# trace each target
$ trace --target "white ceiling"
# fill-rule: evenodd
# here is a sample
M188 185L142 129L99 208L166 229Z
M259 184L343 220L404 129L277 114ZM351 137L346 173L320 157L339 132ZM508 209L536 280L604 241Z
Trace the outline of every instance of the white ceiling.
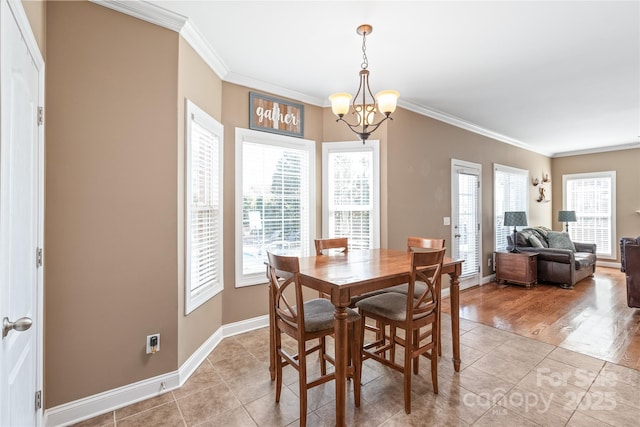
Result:
M148 1L183 16L205 38L224 71L222 79L318 105L328 105L327 95L336 92L356 92L362 58L361 37L356 34L356 26L365 23L373 25L373 33L366 38L372 92L393 88L401 92L400 106L551 156L625 148L640 147L640 1L205 1Z

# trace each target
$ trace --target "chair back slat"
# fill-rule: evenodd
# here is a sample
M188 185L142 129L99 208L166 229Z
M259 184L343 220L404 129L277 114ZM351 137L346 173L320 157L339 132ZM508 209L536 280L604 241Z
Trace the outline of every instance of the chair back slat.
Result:
M431 313L437 313L440 297L440 281L442 265L446 248L440 248L427 251L417 251L411 250L411 270L407 300L407 318L419 318L427 315ZM419 298L414 298L415 285L418 281L426 285L422 293Z
M282 256L267 252L269 263L269 277L273 295L274 312L277 319L280 319L294 328L300 328L304 331L304 309L301 285L299 278L299 262L297 257ZM292 301L289 299L292 289L294 296Z
M407 248L410 252L410 250L415 248L438 249L445 247L445 239L433 238L412 237L408 237L407 242Z
M336 252L343 254L348 254L348 237L342 237L338 238L316 239L314 240L316 251L316 255L320 256L324 254L324 251L331 249L343 249Z

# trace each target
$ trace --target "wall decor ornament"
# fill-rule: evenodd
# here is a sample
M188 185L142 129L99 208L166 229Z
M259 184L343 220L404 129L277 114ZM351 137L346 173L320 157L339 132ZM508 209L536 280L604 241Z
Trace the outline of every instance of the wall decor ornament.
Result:
M255 130L270 132L297 137L303 137L304 133L304 128L303 124L304 116L304 105L260 94L254 92L250 92L249 113L250 119L249 128Z

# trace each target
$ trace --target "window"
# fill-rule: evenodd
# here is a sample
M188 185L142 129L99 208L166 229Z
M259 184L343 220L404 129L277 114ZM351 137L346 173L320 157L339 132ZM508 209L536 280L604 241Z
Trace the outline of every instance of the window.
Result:
M350 249L367 249L379 247L380 222L379 191L379 141L368 141L364 145L359 141L354 142L332 142L323 144L323 237L327 238L336 237L348 237Z
M504 220L504 212L509 211L523 211L528 212L528 188L529 174L527 170L519 169L498 164L494 164L494 233L495 239L494 241L495 251L505 251L507 246L507 236L512 233L512 228L503 226Z
M236 276L237 286L244 286L266 282L265 265L268 250L283 255L306 256L311 254L315 225L315 142L281 135L236 128L236 260Z
M616 204L615 195L616 171L611 171L603 172L563 175L563 210L575 210L577 222L569 223L569 233L573 241L596 243L598 257L616 259L615 230L615 208Z
M187 99L186 112L186 228L185 236L186 244L186 259L185 314L189 313L216 294L223 290L222 257L223 253L222 212L222 174L223 126Z

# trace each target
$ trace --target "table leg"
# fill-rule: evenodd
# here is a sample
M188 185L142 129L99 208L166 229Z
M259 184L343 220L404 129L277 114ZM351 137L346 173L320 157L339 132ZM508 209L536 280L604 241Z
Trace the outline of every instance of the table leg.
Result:
M335 344L335 376L336 398L336 426L345 426L346 387L347 367L348 363L347 358L348 354L347 349L348 344L347 317L346 307L342 306L335 306L334 314Z
M269 296L268 298L269 302L269 352L270 360L269 369L271 381L274 381L276 376L275 365L275 323L274 319L275 317L273 299L273 294L271 285L269 284L268 288Z
M453 358L454 370L459 373L460 370L460 365L461 361L460 354L460 345L459 312L459 272L457 271L449 274L450 278L450 294L451 314L452 332Z

